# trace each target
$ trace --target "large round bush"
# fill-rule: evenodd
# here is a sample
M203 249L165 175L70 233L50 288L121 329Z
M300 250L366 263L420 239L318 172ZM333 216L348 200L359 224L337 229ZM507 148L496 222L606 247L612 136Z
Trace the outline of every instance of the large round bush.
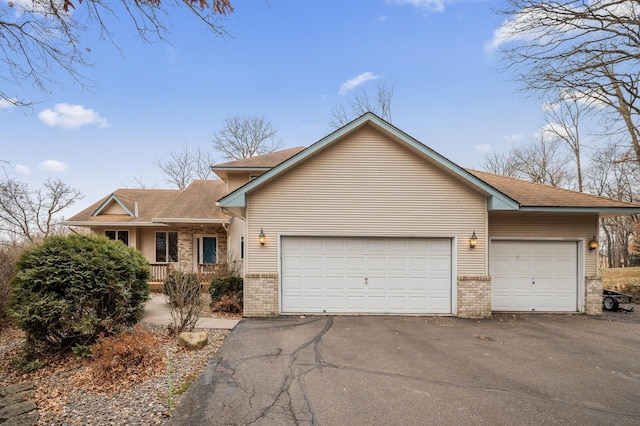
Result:
M73 235L47 238L42 244L25 251L18 260L15 274L11 282L12 291L8 312L19 327L25 331L31 343L44 343L57 349L68 349L75 345L86 345L91 343L101 334L107 335L121 331L124 327L135 324L142 318L145 303L149 298L149 264L140 253L120 242L101 237Z

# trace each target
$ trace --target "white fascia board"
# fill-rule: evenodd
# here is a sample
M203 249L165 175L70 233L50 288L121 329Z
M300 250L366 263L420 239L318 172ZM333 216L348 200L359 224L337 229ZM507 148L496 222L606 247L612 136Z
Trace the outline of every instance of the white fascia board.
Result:
M93 227L151 227L166 226L161 224L149 222L103 222L81 221L63 221L62 224L68 226Z
M177 223L200 224L227 224L231 222L231 219L208 219L186 218L153 218L152 221L154 224L161 223Z

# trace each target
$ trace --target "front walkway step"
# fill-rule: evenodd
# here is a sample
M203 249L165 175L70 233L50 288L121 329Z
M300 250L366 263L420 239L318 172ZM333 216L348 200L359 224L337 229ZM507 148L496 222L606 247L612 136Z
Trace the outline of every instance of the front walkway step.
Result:
M32 381L9 385L0 385L0 425L5 426L32 426L37 423L39 416L36 403L32 401L34 385Z

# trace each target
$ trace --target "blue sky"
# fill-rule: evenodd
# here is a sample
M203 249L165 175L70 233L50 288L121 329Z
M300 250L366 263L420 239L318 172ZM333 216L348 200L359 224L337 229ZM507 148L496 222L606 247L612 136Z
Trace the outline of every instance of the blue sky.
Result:
M374 90L376 78L383 78L395 88L392 109L393 124L463 167L479 168L487 150L505 151L513 145L526 144L542 124L541 102L523 95L509 73L501 73L499 60L487 47L504 18L494 12L495 3L487 0L348 0L269 1L234 0L235 13L222 22L231 36L222 38L210 34L189 15L176 8L169 24L171 43L141 43L126 17L113 23L115 41L121 50L90 32L81 40L91 51L89 58L93 66L82 71L94 84L89 92L66 77L46 95L23 86L16 91L39 102L30 110L0 107L1 159L11 163L4 166L9 175L36 187L49 177L59 178L82 191L86 198L64 214L68 217L119 187L137 187L136 178L141 179L148 188L169 187L153 161L185 146L211 148L211 136L220 129L226 116L262 114L279 129L278 136L285 147L308 146L330 132L331 108L345 103L355 90ZM375 76L350 90L341 90L344 84L363 75Z

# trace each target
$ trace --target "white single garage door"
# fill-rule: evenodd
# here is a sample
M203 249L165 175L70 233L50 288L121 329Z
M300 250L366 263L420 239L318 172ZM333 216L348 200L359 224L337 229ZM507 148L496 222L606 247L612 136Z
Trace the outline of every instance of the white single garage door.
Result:
M283 313L452 313L452 277L451 239L332 237L282 237L281 256L281 308Z
M578 311L578 243L562 241L492 241L491 246L491 287L493 311L513 311L574 312Z

